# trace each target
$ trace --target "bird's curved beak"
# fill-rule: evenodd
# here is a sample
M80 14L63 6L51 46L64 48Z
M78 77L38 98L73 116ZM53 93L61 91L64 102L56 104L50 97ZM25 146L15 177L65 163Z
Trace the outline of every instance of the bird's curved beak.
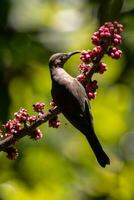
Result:
M77 51L70 52L66 55L68 55L68 59L69 58L73 55L78 53L82 53L81 52L80 50L75 50Z

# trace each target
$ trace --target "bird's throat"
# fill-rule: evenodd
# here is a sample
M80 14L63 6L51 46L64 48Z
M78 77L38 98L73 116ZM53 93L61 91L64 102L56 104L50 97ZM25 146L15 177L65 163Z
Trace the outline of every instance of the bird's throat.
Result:
M64 81L65 83L69 81L69 82L74 78L68 74L63 68L58 67L54 68L56 67L52 67L50 70L52 71L50 71L52 80L53 81L57 82L61 84L62 82L62 85Z

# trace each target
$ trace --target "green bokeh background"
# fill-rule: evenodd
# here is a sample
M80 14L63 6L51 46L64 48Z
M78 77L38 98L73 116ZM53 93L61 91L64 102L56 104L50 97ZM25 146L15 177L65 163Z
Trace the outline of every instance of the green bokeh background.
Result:
M92 113L94 118L95 129L100 140L111 159L111 165L104 169L100 168L96 161L94 156L85 139L61 114L60 117L62 124L58 129L49 128L47 122L41 126L44 136L42 140L37 142L31 140L27 138L23 138L17 146L19 148L20 156L16 161L11 161L6 158L4 153L0 153L0 200L63 200L73 200L74 198L78 200L133 200L134 198L134 134L134 59L134 0L110 0L54 0L1 0L0 3L0 124L6 122L20 107L24 107L32 114L32 104L38 101L43 101L46 105L46 110L48 109L51 98L50 90L51 86L48 64L48 60L51 55L56 52L68 52L72 50L83 49L91 49L93 46L90 39L92 34L104 21L117 19L124 25L123 42L122 46L123 56L120 60L114 60L105 56L104 61L108 66L107 72L103 75L96 75L99 85L97 98L91 102ZM74 77L79 73L77 67L80 62L79 56L77 54L69 60L65 67L68 72Z

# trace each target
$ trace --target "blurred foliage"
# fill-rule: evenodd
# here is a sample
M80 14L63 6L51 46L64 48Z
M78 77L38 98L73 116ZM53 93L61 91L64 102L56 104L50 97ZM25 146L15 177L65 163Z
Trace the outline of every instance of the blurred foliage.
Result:
M107 57L103 59L108 65L108 71L103 75L95 76L99 82L99 86L97 98L91 102L92 111L94 118L94 122L96 131L111 159L111 165L105 169L99 167L83 135L71 126L62 115L60 116L62 123L61 127L57 129L48 128L47 124L42 125L42 130L44 133L44 140L37 142L32 141L25 137L18 146L21 153L17 161L11 161L6 158L4 153L0 153L0 200L18 200L22 199L27 200L33 199L48 200L74 199L81 200L134 200L134 178L133 174L134 168L134 152L133 148L134 144L134 83L133 79L134 75L134 41L133 37L134 31L134 0L82 0L22 0L1 0L0 3L0 122L1 124L7 120L21 107L25 107L30 112L32 112L32 104L38 101L45 101L47 110L51 99L50 89L51 85L48 66L48 60L51 54L56 52L69 51L79 49L89 49L93 47L90 42L90 38L93 32L104 22L108 20L117 20L124 25L123 41L122 48L124 55L120 61L116 61ZM66 65L66 70L75 77L78 72L77 67L80 61L78 57L76 56L70 59Z

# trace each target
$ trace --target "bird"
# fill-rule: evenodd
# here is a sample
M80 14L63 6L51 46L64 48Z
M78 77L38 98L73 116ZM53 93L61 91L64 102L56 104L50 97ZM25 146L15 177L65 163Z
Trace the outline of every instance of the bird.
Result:
M70 57L74 55L75 54L80 53L80 51L72 51L74 52L64 53L56 53L51 56L49 60L49 65L50 73L52 84L51 92L54 103L58 106L58 108L60 111L71 124L83 134L86 138L91 147L91 148L95 155L97 160L101 167L105 167L106 165L110 164L110 160L109 158L103 149L95 133L93 122L93 118L91 113L91 109L89 104L88 99L85 88L83 86L77 79L73 77L64 70L64 65Z

